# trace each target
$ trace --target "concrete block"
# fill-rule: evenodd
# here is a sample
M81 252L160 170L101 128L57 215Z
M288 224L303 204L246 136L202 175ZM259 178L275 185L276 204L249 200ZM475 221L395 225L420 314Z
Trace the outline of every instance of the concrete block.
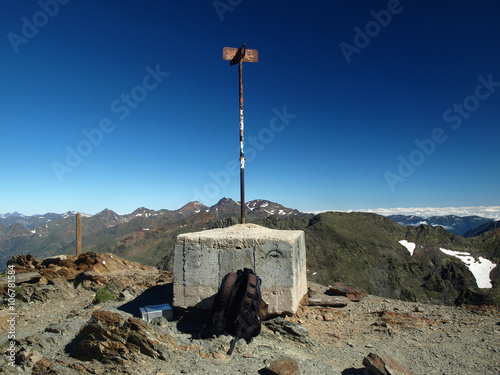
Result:
M303 231L273 230L253 224L239 224L231 227L184 234L177 236L174 252L174 306L189 307L195 306L204 309L210 309L213 296L217 293L221 280L226 274L246 267L253 269L256 274L262 277L262 296L269 305L269 313L295 313L303 296L307 293L305 238Z

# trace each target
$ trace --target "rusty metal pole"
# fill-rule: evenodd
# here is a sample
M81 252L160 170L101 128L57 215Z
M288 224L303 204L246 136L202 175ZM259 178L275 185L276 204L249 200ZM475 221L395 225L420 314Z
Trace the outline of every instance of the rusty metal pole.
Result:
M245 224L245 199L244 176L244 166L245 162L244 153L244 121L243 98L243 62L241 59L239 62L239 106L240 128L240 192L241 220L241 224Z
M243 62L258 62L258 50L247 50L245 42L239 49L228 47L223 47L223 60L230 60L230 67L239 63L239 100L240 122L240 192L241 196L240 200L241 216L241 224L245 224L245 200L244 177L244 166L245 162L244 153L244 125L243 102Z
M76 215L76 256L79 256L81 253L81 215L82 214L78 213Z

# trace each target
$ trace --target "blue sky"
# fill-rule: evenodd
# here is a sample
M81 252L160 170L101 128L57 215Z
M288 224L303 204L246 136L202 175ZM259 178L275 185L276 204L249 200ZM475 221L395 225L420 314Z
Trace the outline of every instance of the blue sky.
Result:
M0 212L37 213L75 211L94 214L107 207L123 215L139 207L176 209L194 199L211 206L224 196L239 200L239 173L235 165L239 157L238 68L221 59L223 46L258 49L259 63L244 63L246 200L264 198L301 210L351 210L385 207L499 206L500 135L500 5L497 1L459 2L446 0L435 3L408 0L335 2L221 0L213 1L122 1L42 0L38 2L4 1L0 18L1 38L0 143Z

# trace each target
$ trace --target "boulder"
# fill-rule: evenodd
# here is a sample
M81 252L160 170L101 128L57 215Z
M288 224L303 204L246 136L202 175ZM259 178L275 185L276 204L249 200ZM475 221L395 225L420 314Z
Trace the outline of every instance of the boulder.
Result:
M75 356L83 360L98 360L102 362L117 361L120 359L132 359L134 355L140 353L153 358L164 356L164 352L165 348L174 349L174 339L167 334L160 332L139 318L131 317L127 319L119 313L110 311L96 310L88 322L82 328L76 337Z

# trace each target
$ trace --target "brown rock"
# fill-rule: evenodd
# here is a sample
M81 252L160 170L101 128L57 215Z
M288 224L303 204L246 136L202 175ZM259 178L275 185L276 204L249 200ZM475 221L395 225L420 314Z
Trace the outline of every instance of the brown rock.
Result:
M294 375L299 374L299 367L297 362L293 359L289 357L283 357L273 361L267 366L267 370L270 375Z
M36 350L29 346L22 346L21 348L16 355L16 361L17 363L22 365L31 366L42 358L42 355Z
M350 301L347 297L341 296L340 296L317 295L317 296L310 298L309 299L309 303L308 301L309 306L321 306L342 307L347 306L350 302Z
M38 375L45 374L54 374L56 373L54 369L53 370L54 365L53 361L47 358L43 358L37 362L34 366L32 372L32 374L40 374Z
M414 315L406 313L401 313L389 311L380 311L376 313L379 317L378 324L385 324L405 326L410 326L423 325L425 322Z
M34 366L32 372L33 375L76 375L77 372L70 368L66 366L47 358L41 358Z
M363 359L363 364L368 370L370 375L414 375L406 369L398 362L392 358L385 356L380 356L373 353L369 353L368 356Z
M213 358L220 360L229 360L230 357L225 353L221 351L217 350L215 350L211 352Z
M343 296L347 297L350 301L354 301L356 302L360 301L367 295L367 291L359 287L349 284L341 282L338 282L331 286L330 285L329 294Z
M123 316L118 313L100 310L96 310L88 322L82 328L76 337L76 355L83 360L89 360L96 359L100 361L119 361L123 359L132 359L135 355L140 353L148 356L154 358L165 356L165 351L174 348L174 339L166 333L161 333L153 327L139 318L131 317L126 320Z
M35 268L34 262L35 258L30 254L27 255L16 255L11 258L7 263L9 265L13 264L17 266L16 269L17 271L19 267L28 269L31 268Z

